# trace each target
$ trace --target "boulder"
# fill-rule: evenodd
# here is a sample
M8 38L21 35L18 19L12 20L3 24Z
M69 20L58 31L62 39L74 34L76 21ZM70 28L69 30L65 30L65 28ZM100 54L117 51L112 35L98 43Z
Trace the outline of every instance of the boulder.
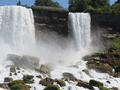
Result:
M60 80L56 79L55 82L57 82L57 85L58 83L61 87L66 85L64 81L62 80Z
M15 67L18 67L28 69L35 69L39 67L39 58L34 56L24 55L22 57L18 55L12 54L8 54L7 56L7 60L9 60L13 61Z
M32 78L35 76L31 75L24 75L23 77L23 81L26 83L31 84L29 83L34 83L34 79Z
M40 75L36 76L37 78L42 79L42 77L43 76Z
M39 84L41 84L45 86L50 85L48 84L53 84L54 82L54 80L50 78L46 77L48 78L43 79L39 81Z
M60 87L57 85L52 85L51 84L47 85L44 89L45 90L60 90Z
M7 60L13 61L14 65L16 66L20 66L21 62L21 56L14 54L8 54L7 56Z
M88 75L90 76L89 71L86 69L81 70Z
M103 88L103 83L100 82L92 79L89 81L89 85L100 87L101 85Z
M50 74L50 70L49 69L46 65L42 64L40 67L39 71L42 73L44 73L48 75Z
M10 70L10 72L15 73L16 73L16 71L15 67L11 67Z
M93 86L88 84L88 83L81 81L80 80L77 84L77 86L78 86L86 88L90 90L94 90Z
M34 56L24 55L22 57L22 61L21 59L22 63L22 67L31 69L35 69L39 67L39 58Z
M8 82L13 81L13 78L9 77L5 77L4 80L4 82Z
M25 85L25 83L21 80L13 80L15 81L10 81L12 82L8 83L8 87L9 86L11 90L30 90L31 87L27 85Z
M73 74L67 72L63 73L64 80L65 79L72 80L73 81L77 80L74 76Z
M8 89L7 83L0 83L0 88L7 89Z

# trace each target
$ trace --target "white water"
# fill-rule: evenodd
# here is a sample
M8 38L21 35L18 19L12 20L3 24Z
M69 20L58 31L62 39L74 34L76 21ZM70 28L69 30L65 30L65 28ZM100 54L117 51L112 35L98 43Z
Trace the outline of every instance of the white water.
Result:
M90 48L89 50L91 40L90 39L90 15L86 13L69 13L69 28L74 31L72 31L74 40L75 40L74 44L75 48L77 45L77 51L72 47L70 43L67 42L70 40L61 41L64 39L57 39L62 37L55 36L54 39L60 40L60 42L55 40L56 42L52 43L54 40L52 39L45 39L40 39L42 43L39 44L42 46L38 46L41 48L37 49L40 51L33 51L32 54L37 53L38 56L42 57L42 60L49 61L55 66L53 66L54 68L52 72L51 70L51 78L55 79L56 78L61 79L59 78L63 78L62 73L67 72L72 73L76 78L84 81L89 82L90 79L94 79L103 82L105 87L110 87L108 88L115 87L119 87L120 90L120 88L119 83L120 85L120 79L118 78L114 78L110 76L107 74L102 73L98 73L92 70L89 70L90 76L81 71L86 68L86 62L80 59L83 55L90 53ZM34 29L34 24L33 15L31 9L27 9L23 7L13 6L0 6L0 48L1 46L0 55L1 53L0 61L4 61L1 65L0 63L0 83L4 83L4 77L11 77L15 80L18 79L22 79L23 75L26 74L34 75L35 83L33 84L29 84L32 86L31 90L43 90L44 88L45 87L39 84L39 79L35 77L41 73L36 72L31 70L24 70L24 73L22 68L20 71L22 73L18 73L18 75L15 75L9 76L9 68L3 68L4 66L12 64L10 63L12 62L5 61L6 55L9 53L14 53L19 54L19 52L23 54L28 54L32 53L29 50L35 44ZM80 87L76 86L76 82L69 81L68 83L66 80L66 85L65 87L61 87L61 90L68 90L68 88L72 88L69 90L89 90L82 87ZM67 67L71 65L77 65L78 67L79 68ZM65 48L62 47L60 43L65 43L65 42L69 44L65 44ZM56 64L57 59L58 60L60 59L63 61L60 63ZM49 42L46 40L50 40L49 43L50 44L42 42L44 41ZM106 83L106 81L110 81L112 83ZM96 86L94 90L99 90ZM64 61L68 64L63 65ZM42 78L43 77L45 76L41 74ZM4 90L1 87L0 90ZM46 34L45 38L48 36ZM35 87L36 89L33 88Z
M76 42L74 42L76 47L78 51L81 51L85 49L86 47L86 49L90 47L91 38L90 37L90 23L91 19L90 18L90 14L88 13L69 13L69 18L68 16L69 22L69 26L70 32L72 35L75 41Z
M29 46L31 45L32 47L32 44L35 45L35 40L34 29L35 31L34 27L34 23L32 11L31 9L27 9L23 7L15 6L0 6L0 40L4 42L5 44L9 45L11 49L18 50L18 49L20 50L24 50L26 46L27 48L28 44Z

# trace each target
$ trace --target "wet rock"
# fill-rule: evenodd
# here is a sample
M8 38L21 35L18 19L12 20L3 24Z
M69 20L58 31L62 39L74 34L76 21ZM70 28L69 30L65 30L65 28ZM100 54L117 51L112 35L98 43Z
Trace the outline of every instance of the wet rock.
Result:
M109 90L120 90L116 87L113 87Z
M45 74L50 75L50 71L48 67L47 66L47 65L42 64L40 67L40 69L38 71Z
M45 90L60 90L60 87L57 85L52 85L51 84L47 85L44 89Z
M21 61L23 62L21 63L23 68L34 69L38 68L39 66L39 58L34 56L24 55L23 54Z
M23 81L26 83L31 84L29 83L34 83L34 79L32 78L35 76L31 75L24 75L23 77Z
M12 82L8 83L8 87L9 86L11 90L30 90L31 87L27 85L25 85L25 83L21 80L13 80L15 81L10 81Z
M77 84L77 86L78 86L86 88L90 90L94 90L93 86L88 84L88 83L81 81L80 80Z
M15 73L16 71L15 67L11 67L10 70L10 72Z
M81 70L86 73L86 74L90 76L89 71L86 69Z
M100 87L101 85L103 88L103 83L100 82L92 79L89 81L89 85Z
M8 89L7 83L0 83L0 88L7 89Z
M65 79L72 80L73 81L77 80L74 76L73 74L67 72L63 73L64 80Z
M18 55L12 54L8 54L7 56L7 60L9 60L13 61L13 62L15 66L16 67L20 67L16 69L22 68L24 68L27 69L25 68L30 69L35 69L39 67L39 58L34 56L24 55L22 57Z
M21 56L14 54L8 54L7 56L7 60L9 60L13 61L15 66L20 66L21 62Z
M55 83L56 81L58 85L59 84L61 87L66 85L64 81L62 80L55 79Z
M4 80L4 82L8 82L13 81L13 78L9 77L5 77Z
M111 90L108 88L100 86L99 89L102 90Z
M42 76L41 75L39 75L35 77L42 79Z
M39 84L41 84L45 86L50 85L48 84L53 84L54 82L54 80L50 78L46 78L41 80L40 79Z
M115 68L115 73L120 72L120 66L119 66Z

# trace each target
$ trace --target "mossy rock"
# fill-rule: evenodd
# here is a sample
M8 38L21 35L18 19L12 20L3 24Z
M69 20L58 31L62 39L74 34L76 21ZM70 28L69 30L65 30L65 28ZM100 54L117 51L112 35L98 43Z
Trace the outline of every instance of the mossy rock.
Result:
M60 90L60 87L57 85L52 85L51 84L47 85L44 89L45 90Z
M26 85L25 84L22 80L17 80L13 81L9 83L8 82L8 86L9 86L11 90L30 90L30 86Z
M26 83L31 84L29 83L34 83L34 79L32 78L35 76L31 75L24 75L23 77L23 81Z
M89 89L90 90L94 90L93 86L89 85L88 83L79 81L77 84L77 86L83 87Z
M47 65L42 64L40 67L39 71L42 73L44 73L48 75L50 74L50 71Z
M96 86L98 87L103 86L103 83L100 82L92 79L89 81L89 85Z
M100 86L99 89L102 90L111 90L109 88L103 87Z
M5 77L4 80L4 82L8 82L13 81L13 78L9 77Z
M46 77L48 78L43 79L39 81L39 84L41 84L45 86L50 85L48 84L53 84L54 82L54 80L50 78Z
M37 78L42 79L42 77L43 76L40 75L36 76Z
M66 85L64 81L62 80L55 79L57 80L54 80L58 83L56 84L59 84L61 87Z

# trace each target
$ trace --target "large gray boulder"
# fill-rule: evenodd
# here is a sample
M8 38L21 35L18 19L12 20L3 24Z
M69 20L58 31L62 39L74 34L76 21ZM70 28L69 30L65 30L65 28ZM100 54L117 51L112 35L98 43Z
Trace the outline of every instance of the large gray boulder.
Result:
M13 62L15 66L19 67L19 65L20 67L22 62L21 59L22 57L18 55L14 54L8 54L7 56L7 60L9 60Z
M9 60L13 62L15 67L19 67L27 69L35 69L39 67L39 58L34 56L27 55L23 55L22 57L18 55L12 54L8 54L7 56L7 60Z
M39 67L39 58L34 56L24 55L23 54L22 58L21 62L22 60L22 65L24 68L35 69Z

